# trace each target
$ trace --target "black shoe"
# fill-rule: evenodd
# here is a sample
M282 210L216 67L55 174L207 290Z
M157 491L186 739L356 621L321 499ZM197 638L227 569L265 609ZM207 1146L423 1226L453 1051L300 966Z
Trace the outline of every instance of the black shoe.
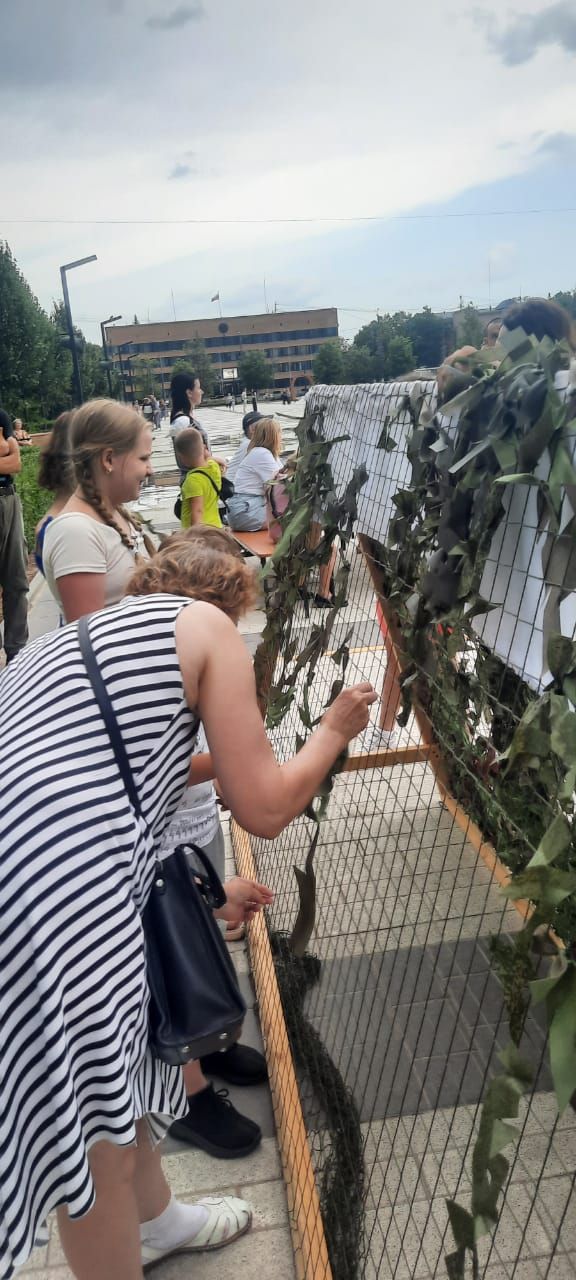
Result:
M204 1073L216 1076L230 1084L240 1086L248 1086L260 1084L266 1082L268 1078L266 1061L262 1053L247 1045L235 1044L227 1050L211 1054L201 1058L201 1066Z
M229 1159L246 1156L254 1151L261 1141L262 1133L260 1127L253 1121L239 1113L230 1101L226 1090L215 1091L210 1083L205 1089L188 1098L188 1115L174 1122L169 1131L171 1136L203 1150L216 1158Z
M335 607L333 598L328 598L316 593L313 599L313 606L316 608L327 609Z

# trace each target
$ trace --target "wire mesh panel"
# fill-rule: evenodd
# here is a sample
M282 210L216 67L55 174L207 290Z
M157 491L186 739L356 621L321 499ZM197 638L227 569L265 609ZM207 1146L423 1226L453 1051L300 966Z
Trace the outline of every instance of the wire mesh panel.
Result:
M570 548L557 559L570 579L571 543L563 508L555 526L545 525L539 503L519 510L516 497L493 500L498 466L459 488L458 474L470 475L482 421L475 401L473 429L465 406L448 418L435 413L435 384L407 383L354 388L317 388L309 395L301 445L314 434L331 443L331 481L339 495L359 475L353 535L340 540L324 514L331 511L330 485L320 486L305 529L308 546L321 548L304 578L295 543L280 555L297 558L286 638L268 656L269 732L277 757L286 760L322 713L342 671L347 684L369 679L382 694L370 725L335 778L325 813L301 816L274 842L234 835L245 861L277 893L274 905L252 936L261 1004L269 1007L267 1035L276 1105L280 1107L301 1276L363 1277L485 1276L493 1280L535 1280L576 1275L576 1114L568 1103L576 1061L576 1034L568 996L574 968L573 794L576 782L565 741L572 731L573 615L564 609L565 581L547 572L562 538ZM538 546L539 610L524 590L531 644L511 653L505 615L520 617L507 586L494 602L480 597L513 523ZM454 547L460 592L470 560L466 607L445 598ZM480 604L498 603L498 625L490 631L478 622ZM316 610L331 572L338 608ZM564 634L563 658L544 616L547 608ZM550 457L533 464L554 468L554 439L548 435ZM486 378L487 405L494 419L493 383ZM332 563L329 532L341 549ZM282 608L271 584L270 611ZM556 862L561 880L543 875ZM274 1019L286 1028L290 1054ZM522 441L534 425L529 420L518 434ZM539 700L546 679L555 686ZM545 353L532 356L540 370Z

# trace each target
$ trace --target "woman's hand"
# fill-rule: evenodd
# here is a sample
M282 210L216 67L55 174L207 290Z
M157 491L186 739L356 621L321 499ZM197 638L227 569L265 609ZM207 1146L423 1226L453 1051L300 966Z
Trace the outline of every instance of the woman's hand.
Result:
M226 905L214 913L216 917L234 922L249 921L264 907L272 903L274 896L273 892L265 886L256 882L236 876L227 881L224 886L227 900Z
M377 699L377 695L372 686L369 682L364 682L342 691L329 708L322 719L321 725L340 735L344 747L367 726L369 719L369 708Z

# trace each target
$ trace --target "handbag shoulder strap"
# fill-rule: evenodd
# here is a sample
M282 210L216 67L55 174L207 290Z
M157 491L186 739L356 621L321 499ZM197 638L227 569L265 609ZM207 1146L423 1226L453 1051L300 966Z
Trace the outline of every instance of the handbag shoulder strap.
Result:
M91 685L109 736L114 755L130 801L137 815L141 816L141 806L133 775L115 713L92 646L87 617L82 617L78 624L78 635L81 652Z

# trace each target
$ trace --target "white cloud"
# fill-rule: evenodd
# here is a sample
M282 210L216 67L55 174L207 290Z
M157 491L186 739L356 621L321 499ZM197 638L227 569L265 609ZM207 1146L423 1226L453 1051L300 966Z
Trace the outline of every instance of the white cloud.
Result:
M501 30L497 29L494 15L481 12L478 16L479 23L485 29L489 45L508 66L516 66L531 60L545 47L555 46L571 55L576 54L576 11L572 0L557 0L559 1L535 13L515 14Z
M12 88L0 82L3 129L3 209L8 217L95 219L86 226L0 224L32 285L47 306L59 287L58 263L96 251L99 261L76 276L72 287L86 315L93 310L89 299L107 295L103 310L137 310L131 289L141 298L154 275L153 310L158 300L158 273L164 268L162 297L169 297L170 263L190 262L190 280L176 282L198 298L216 290L225 263L230 289L241 291L270 258L278 266L305 242L327 236L334 224L231 225L225 219L323 217L340 218L409 212L526 170L543 136L569 132L576 117L576 88L569 77L542 70L536 97L529 69L498 67L466 17L454 20L452 0L390 7L379 0L357 0L354 11L326 0L292 0L288 7L259 0L240 7L230 0L206 3L203 22L183 21L193 5L174 6L165 16L180 14L181 28L150 30L160 11L159 0L125 0L125 4L86 9L80 25L75 0L61 0L49 27L44 0L21 0L19 31L12 15L8 43L15 58L19 33L24 49L31 29L53 49L59 75L35 78L33 57L25 85L15 76ZM215 219L214 225L98 225L96 220L179 218Z

